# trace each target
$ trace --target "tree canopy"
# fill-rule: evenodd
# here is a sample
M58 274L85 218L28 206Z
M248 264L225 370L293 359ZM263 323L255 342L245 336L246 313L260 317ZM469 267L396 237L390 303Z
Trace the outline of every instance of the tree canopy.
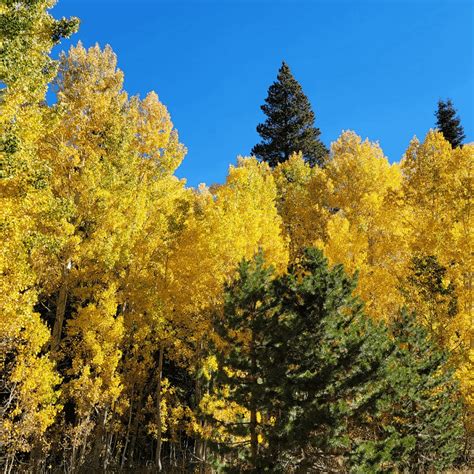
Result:
M129 471L196 472L230 471L277 472L337 471L374 472L446 470L466 463L465 444L473 429L472 328L472 168L473 144L454 146L440 130L430 130L422 140L412 139L400 163L390 163L379 145L346 130L332 145L330 155L321 143L309 103L285 64L269 92L260 157L238 157L223 183L193 188L175 174L187 151L166 107L154 91L142 97L128 95L113 49L77 44L53 61L50 49L77 29L78 19L54 19L48 12L54 0L7 1L0 6L0 294L0 466L5 473ZM48 86L57 100L45 101Z
M451 100L447 99L447 101L439 100L437 110L435 114L437 119L436 124L437 129L441 132L447 141L455 148L461 145L465 137L463 126L461 125L461 121Z
M288 65L284 61L278 72L277 79L268 89L268 95L261 109L267 117L265 121L257 126L257 131L263 140L254 146L251 153L261 160L268 162L271 167L275 167L280 163L287 161L293 153L301 152L303 157L311 166L322 165L326 159L328 151L319 138L320 130L314 126L315 116L308 99L304 93L301 86L292 74Z

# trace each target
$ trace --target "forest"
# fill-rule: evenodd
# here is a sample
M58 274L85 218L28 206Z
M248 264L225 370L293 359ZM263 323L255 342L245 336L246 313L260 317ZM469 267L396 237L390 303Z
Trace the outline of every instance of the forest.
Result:
M0 467L4 473L175 472L380 473L468 471L473 429L472 313L473 305L472 189L474 144L463 143L462 127L451 102L440 101L432 129L422 139L412 138L401 161L390 163L379 144L345 130L328 150L319 138L311 105L284 62L262 108L268 119L256 128L262 139L249 157L239 157L222 184L192 188L174 174L187 153L167 110L154 91L142 98L128 95L123 86L124 76L110 47L74 45L54 61L50 50L78 29L79 19L55 19L49 11L55 0L4 0L0 5L0 294ZM54 104L45 100L48 87L55 92Z

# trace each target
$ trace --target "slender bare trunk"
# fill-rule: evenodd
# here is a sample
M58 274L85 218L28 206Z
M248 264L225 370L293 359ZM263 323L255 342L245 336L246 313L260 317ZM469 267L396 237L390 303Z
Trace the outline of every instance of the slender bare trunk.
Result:
M56 313L52 336L51 349L53 351L57 350L61 341L61 337L65 313L67 298L67 287L64 281L59 291L57 300Z
M163 368L163 357L164 349L163 344L161 344L159 352L158 372L157 391L157 418L158 416L157 425L158 429L157 438L157 444L155 454L155 463L159 472L163 471L162 470L161 456L162 444L162 440L161 401L162 372Z
M134 396L134 387L133 385L132 389L130 405L129 416L126 435L125 442L122 454L121 463L121 468L123 469L125 464L126 458L127 449L130 439L130 435L132 419L133 408Z
M11 472L14 462L15 455L8 455L6 459L4 471L4 474L8 474L11 473Z
M75 443L74 442L72 449L71 455L69 461L71 467L71 471L75 465L76 462L77 450Z
M104 408L98 415L96 424L90 435L91 451L88 456L88 464L92 465L95 471L99 472L103 466L106 458L106 444L107 440L106 423L108 413L108 409Z
M253 407L251 410L250 426L251 436L251 456L253 467L257 466L256 465L257 457L258 442L256 426L257 428L257 420L256 411Z
M58 349L61 339L62 332L65 315L68 292L68 274L70 270L71 266L71 260L63 267L62 281L61 286L59 290L56 307L56 311L51 344L51 350L54 351Z
M109 461L112 457L113 448L114 434L113 432L106 432L106 444L105 442L106 447L104 461L103 466L104 472L106 472L108 467ZM113 424L113 421L110 423Z
M141 411L142 407L143 393L143 386L138 394L137 401L136 413L133 422L133 429L131 430L133 434L132 437L130 449L130 454L129 459L133 461L135 453L135 448L139 430L139 415Z
M200 474L205 474L206 467L207 453L207 440L205 439L205 440L200 442L201 447L200 450L200 471L199 469Z
M201 385L200 380L198 374L197 376L196 374L195 385L195 401L196 407L198 407L201 399ZM201 439L197 438L194 445L194 455L200 459L201 459ZM196 373L197 374L198 370Z
M199 459L199 473L202 474L205 470L206 444L205 440L197 438L195 443L194 452L195 456ZM199 407L200 402L202 398L202 383L201 378L196 374L200 371L196 370L195 391L195 399L196 407ZM201 420L199 423L204 427L205 422ZM202 342L200 348L202 351Z

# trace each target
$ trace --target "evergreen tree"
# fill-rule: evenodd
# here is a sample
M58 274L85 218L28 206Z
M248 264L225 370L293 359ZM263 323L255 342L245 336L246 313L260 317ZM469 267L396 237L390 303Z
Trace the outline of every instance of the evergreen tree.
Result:
M242 262L237 279L226 290L226 302L223 316L216 320L216 328L228 350L218 351L219 368L217 382L226 394L226 406L237 404L247 410L238 417L221 423L231 436L219 449L229 464L223 468L230 472L326 472L348 469L352 472L389 472L406 469L412 472L444 469L452 465L460 450L462 437L461 409L457 385L449 368L447 356L432 343L426 330L417 326L415 317L404 311L390 327L363 314L363 304L354 294L356 279L346 275L341 264L330 268L321 251L307 248L300 260L289 268L285 275L274 277L271 270L265 269L261 254L253 263Z
M225 423L225 431L237 439L242 438L247 441L220 446L221 451L234 453L235 457L228 471L233 472L260 471L264 469L259 438L262 434L262 412L268 411L265 402L265 388L263 384L266 350L264 345L265 335L269 325L268 315L273 305L271 294L271 279L273 272L272 268L264 268L263 254L259 253L253 262L244 261L240 264L237 278L226 289L224 316L215 320L215 327L222 340L227 345L227 350L217 352L220 369L217 382L221 386L228 387L229 391L228 400L236 403L247 410L248 416L240 416L236 419ZM236 457L241 458L238 463Z
M460 117L456 114L456 110L453 105L452 101L449 99L446 101L438 100L438 108L435 114L437 119L436 124L437 128L441 131L446 140L450 142L453 148L455 148L461 145L465 137L464 130L460 122Z
M426 329L416 324L416 316L404 309L390 326L391 334L396 344L397 348L387 360L386 368L386 387L384 393L370 419L371 431L376 434L375 439L362 442L353 452L351 461L356 468L354 472L380 472L383 467L385 473L394 470L402 472L443 472L452 466L462 453L464 431L462 417L462 408L458 385L446 352L441 350L431 339Z
M320 130L314 126L315 116L308 99L302 90L301 86L293 76L287 64L283 62L277 77L277 81L270 86L265 104L260 107L267 117L266 121L257 126L257 131L262 138L262 142L254 146L251 153L261 160L268 162L271 167L275 167L279 163L286 161L294 152L302 152L304 159L311 165L323 165L328 151L324 144L319 140Z
M299 264L290 267L287 275L272 279L271 271L264 268L261 255L254 263L242 262L237 280L226 289L226 303L223 316L216 321L216 329L228 347L227 351L218 352L220 369L217 381L220 386L228 388L228 404L237 403L247 409L249 416L226 422L226 430L235 437L222 451L233 452L227 471L286 472L293 469L325 469L334 468L343 454L349 450L348 431L351 419L358 413L375 407L377 396L383 386L380 382L382 362L390 353L392 346L383 326L375 323L363 314L361 301L351 295L356 281L345 274L341 265L329 270L326 260L320 251L309 249ZM235 442L240 436L248 442Z
M362 301L353 295L357 280L347 275L340 264L329 269L327 260L319 249L306 249L301 261L289 268L288 274L276 280L274 289L279 309L272 316L268 334L266 365L267 402L274 406L277 413L276 422L268 434L269 452L268 462L272 471L327 472L341 469L341 465L365 432L359 428L359 420L367 417L374 409L384 387L383 362L392 352L393 346L383 325L375 322L364 314Z

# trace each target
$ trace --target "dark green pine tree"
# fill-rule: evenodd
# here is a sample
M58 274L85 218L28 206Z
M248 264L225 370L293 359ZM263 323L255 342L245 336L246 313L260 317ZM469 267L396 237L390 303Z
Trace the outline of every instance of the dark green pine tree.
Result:
M220 369L215 383L229 390L228 399L250 410L250 418L224 423L227 434L246 437L249 443L219 444L219 453L228 459L224 470L229 472L307 472L313 469L331 470L340 467L338 461L350 451L349 428L357 414L372 411L383 387L381 376L383 362L394 348L383 327L364 315L361 301L352 296L356 281L344 273L342 265L329 269L326 260L320 251L309 249L299 264L291 267L287 275L275 278L270 270L265 269L261 255L253 263L243 262L240 267L238 277L226 290L224 316L216 319L216 330L229 349L217 352ZM258 444L259 435L264 441Z
M360 443L351 456L355 472L443 472L452 467L454 462L462 456L464 435L462 403L454 370L448 359L448 355L434 343L425 329L417 324L415 316L404 310L391 325L391 333L397 348L387 360L386 367L386 386L383 397L379 400L371 418L372 431L375 435L374 439Z
M446 101L438 100L438 108L435 114L437 119L436 126L443 135L451 144L453 148L455 148L461 145L465 137L464 130L460 122L460 117L456 114L457 112L453 105L452 101L449 99Z
M357 473L441 471L451 466L460 453L463 433L461 404L457 385L445 353L437 349L426 330L417 326L413 316L404 311L390 327L365 316L362 303L354 294L356 279L346 275L341 264L329 269L327 260L319 250L307 249L300 260L289 268L287 274L277 277L265 266L261 254L252 262L242 262L237 279L227 287L224 312L215 322L215 327L226 349L216 351L220 365L214 388L224 388L226 403L235 402L248 410L250 416L218 423L235 439L214 446L224 464L219 467L228 472L353 472Z
M267 98L261 108L267 117L264 123L257 125L257 131L263 140L254 146L251 153L261 160L268 162L271 167L275 167L280 163L286 161L294 152L302 152L304 158L311 166L321 165L325 162L328 152L327 147L319 140L320 130L314 126L315 116L310 104L300 85L293 76L287 64L283 62L278 74L277 79L269 88Z
M384 362L395 349L384 325L375 322L364 314L362 302L353 295L357 280L347 275L340 264L329 269L327 260L319 250L307 249L299 263L290 267L288 274L274 281L274 294L279 308L271 317L272 323L267 331L267 354L264 367L267 402L273 406L277 414L276 421L267 434L268 442L267 462L272 472L342 472L357 439L366 436L365 428L359 422L373 412L384 390Z
M215 381L216 388L225 387L230 392L226 397L226 401L232 401L247 409L251 418L222 423L228 435L247 438L248 442L227 444L223 443L212 447L228 460L220 469L227 472L263 472L261 447L257 439L262 433L262 420L257 420L257 413L264 414L269 411L265 401L263 379L264 375L263 370L266 350L263 344L269 324L268 314L272 312L274 301L272 297L272 286L273 268L265 268L263 256L259 253L252 262L241 261L236 279L226 287L225 294L224 314L215 318L215 329L228 350L216 350L219 367L218 375Z

